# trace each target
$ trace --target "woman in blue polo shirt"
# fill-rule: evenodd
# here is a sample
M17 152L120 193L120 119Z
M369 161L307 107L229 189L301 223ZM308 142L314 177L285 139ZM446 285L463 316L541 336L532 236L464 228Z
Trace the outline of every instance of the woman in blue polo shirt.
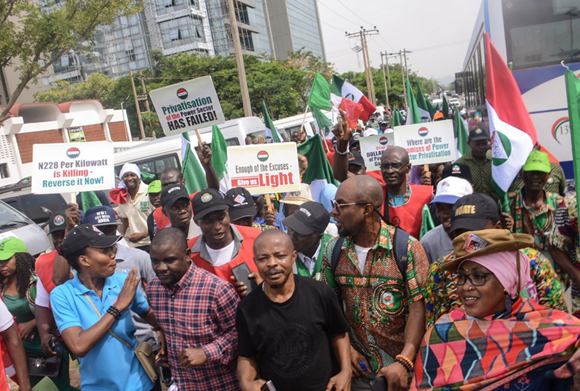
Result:
M122 238L118 236L106 236L91 225L78 225L64 239L61 250L68 262L77 272L75 278L56 288L51 292L51 304L56 323L70 351L79 357L81 378L81 390L86 391L106 390L117 391L149 391L155 386L146 373L133 350L139 344L134 335L136 329L131 319L130 310L138 314L155 328L159 328L153 312L138 288L139 280L135 267L128 273L115 273L116 243ZM160 341L164 340L162 335Z

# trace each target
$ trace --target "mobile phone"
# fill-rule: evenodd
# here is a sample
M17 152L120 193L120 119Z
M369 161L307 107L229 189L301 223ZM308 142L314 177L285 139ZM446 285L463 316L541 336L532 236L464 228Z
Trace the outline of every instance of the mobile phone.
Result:
M246 285L247 289L247 294L249 294L252 290L256 288L257 286L256 280L248 278L248 274L252 273L247 264L244 262L232 268L231 270L237 282L242 282Z
M173 381L172 373L170 367L168 366L159 366L159 368L160 380L167 385Z
M386 377L378 377L373 380L371 380L369 384L372 390L375 391L388 391L388 384L385 378Z
M276 391L276 389L272 382L273 381L267 381L261 388L260 390L263 391Z

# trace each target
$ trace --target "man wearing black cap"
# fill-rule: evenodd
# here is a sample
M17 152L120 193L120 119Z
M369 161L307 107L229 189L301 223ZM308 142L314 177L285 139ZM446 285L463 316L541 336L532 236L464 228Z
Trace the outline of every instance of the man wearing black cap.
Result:
M382 134L387 131L388 127L388 125L387 121L383 120L380 120L379 123L379 134Z
M361 153L357 152L350 152L348 156L348 168L349 174L356 175L362 175L366 174L366 166L362 157ZM348 175L349 177L352 175Z
M248 190L242 187L234 187L227 191L225 198L227 204L229 208L229 216L232 224L257 228L261 230L271 229L276 227L269 225L256 223L254 219L257 214L258 210L252 196L248 191Z
M306 202L299 207L292 215L283 220L283 224L287 226L289 235L298 254L293 265L293 272L301 276L312 278L318 281L322 281L322 260L326 247L332 236L324 233L330 220L330 215L322 204L315 202Z
M237 226L232 224L228 213L229 208L225 200L217 190L210 188L206 188L195 195L192 201L194 220L201 230L201 235L189 240L188 245L191 250L191 260L199 267L206 270L231 283L233 275L231 269L235 266L245 263L257 276L258 271L253 260L253 246L255 239L261 231L253 227ZM245 297L245 287L237 285L238 293Z
M180 229L186 236L188 240L193 238L201 234L201 231L197 225L192 222L192 209L190 197L184 185L180 184L172 184L163 188L161 194L161 205L163 214L168 218L170 223L168 226L174 227Z
M492 186L492 164L490 146L490 140L488 130L481 122L470 129L468 139L468 146L472 149L454 163L467 165L470 169L473 180L474 192L477 193L487 194L497 201L498 197Z
M445 165L442 172L441 179L442 180L448 177L456 177L467 180L471 184L473 185L472 174L471 176L471 171L468 165L463 164L459 164L456 162L452 164Z
M452 239L465 232L476 231L487 229L503 229L497 204L491 197L483 194L475 193L460 198L454 205L452 209L450 235ZM437 260L431 265L424 289L427 322L429 326L456 306L462 305L456 290L457 274L443 270L443 266L454 259L456 255L452 253ZM538 302L542 305L552 308L567 311L562 286L554 270L550 261L539 252L531 248L522 249L530 263L530 274L538 292Z

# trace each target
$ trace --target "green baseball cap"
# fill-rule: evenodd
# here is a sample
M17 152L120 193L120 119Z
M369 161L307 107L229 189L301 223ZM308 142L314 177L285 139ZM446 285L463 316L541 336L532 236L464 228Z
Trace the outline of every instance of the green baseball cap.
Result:
M27 248L23 241L15 237L12 237L5 239L0 242L0 261L6 261L13 257L17 253L23 253L27 252Z
M548 155L544 152L534 150L530 154L522 169L525 172L532 171L536 171L548 173L552 170L551 169Z
M162 187L161 182L160 180L153 180L148 186L147 194L148 193L159 193L162 191Z

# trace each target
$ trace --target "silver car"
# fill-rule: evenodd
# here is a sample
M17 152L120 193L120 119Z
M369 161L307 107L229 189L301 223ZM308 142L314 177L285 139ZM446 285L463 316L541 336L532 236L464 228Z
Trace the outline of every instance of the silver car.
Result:
M36 257L47 250L51 244L45 231L30 219L20 212L0 200L0 241L12 236L19 238L25 243L30 254Z

